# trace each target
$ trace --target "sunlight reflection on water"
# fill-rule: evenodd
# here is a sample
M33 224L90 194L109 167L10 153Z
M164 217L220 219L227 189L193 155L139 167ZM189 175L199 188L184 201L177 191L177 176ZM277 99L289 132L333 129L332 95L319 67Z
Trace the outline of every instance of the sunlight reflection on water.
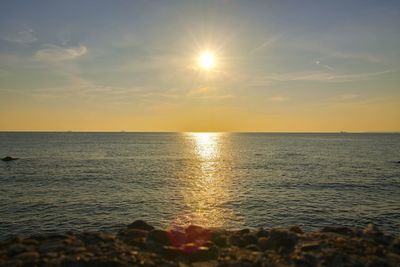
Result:
M222 138L227 134L221 133L187 133L185 137L189 140L188 145L194 155L196 170L194 177L188 177L189 181L189 187L185 189L183 193L185 204L188 209L188 213L182 216L179 220L178 225L196 224L211 227L221 227L225 225L227 219L231 219L234 215L232 210L222 206L231 199L230 192L230 182L224 165L223 154L226 150L227 142L222 142Z

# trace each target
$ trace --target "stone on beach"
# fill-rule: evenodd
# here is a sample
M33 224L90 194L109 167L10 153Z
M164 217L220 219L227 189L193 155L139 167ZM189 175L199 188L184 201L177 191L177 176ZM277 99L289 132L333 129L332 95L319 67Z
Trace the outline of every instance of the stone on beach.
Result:
M0 266L183 266L316 266L397 266L400 261L400 238L383 233L375 226L371 224L364 229L355 229L344 227L327 227L320 231L305 233L297 227L292 227L288 229L261 229L257 230L245 229L237 231L231 231L223 229L209 229L198 226L190 226L183 231L155 229L144 221L136 221L121 230L116 234L104 232L89 232L61 234L47 234L24 237L20 236L0 241Z

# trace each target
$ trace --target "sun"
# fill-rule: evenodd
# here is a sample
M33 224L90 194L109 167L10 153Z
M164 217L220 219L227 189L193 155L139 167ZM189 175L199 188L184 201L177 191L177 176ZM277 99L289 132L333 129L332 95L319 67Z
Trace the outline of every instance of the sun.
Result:
M216 63L216 59L214 54L212 52L208 51L205 51L201 53L198 58L198 64L200 68L207 71L211 70L214 68L215 68Z

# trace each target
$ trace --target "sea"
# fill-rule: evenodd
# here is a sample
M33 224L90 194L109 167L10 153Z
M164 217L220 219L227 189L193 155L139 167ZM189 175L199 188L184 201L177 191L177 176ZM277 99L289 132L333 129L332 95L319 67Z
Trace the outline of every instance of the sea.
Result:
M20 158L16 161L6 162L0 161L0 239L19 234L23 235L71 231L115 231L137 219L142 219L155 226L166 229L183 227L193 224L209 227L223 227L229 229L287 227L298 225L305 231L318 230L326 226L364 227L371 222L387 233L400 234L400 142L400 134L346 133L140 133L120 132L110 133L56 132L0 132L0 157L11 156Z

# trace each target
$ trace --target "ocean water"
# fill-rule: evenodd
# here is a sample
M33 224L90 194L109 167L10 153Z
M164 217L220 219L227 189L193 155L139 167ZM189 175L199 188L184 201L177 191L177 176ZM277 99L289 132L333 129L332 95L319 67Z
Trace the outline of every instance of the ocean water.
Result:
M114 230L137 219L143 219L156 226L166 228L184 226L190 224L234 229L246 227L286 227L296 224L307 230L315 230L328 225L339 225L363 227L371 221L385 231L398 234L400 230L400 163L400 134L300 134L278 133L0 133L0 157L11 155L21 159L11 162L0 162L0 238L15 234L92 230Z

